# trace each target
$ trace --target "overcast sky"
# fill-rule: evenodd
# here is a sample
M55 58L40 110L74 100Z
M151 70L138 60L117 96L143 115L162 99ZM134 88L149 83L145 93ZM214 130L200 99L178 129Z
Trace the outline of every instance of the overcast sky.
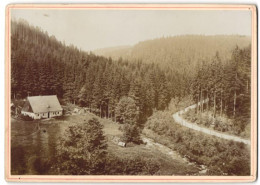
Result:
M65 44L72 44L86 51L102 48L125 45L132 45L137 43L140 41L167 36L191 34L216 35L225 34L251 35L251 11L233 10L222 11L218 10L209 11L173 10L88 10L46 10L17 9L13 9L11 13L12 18L18 19L22 18L26 20L32 25L40 27L50 35L54 35L58 40L67 42Z

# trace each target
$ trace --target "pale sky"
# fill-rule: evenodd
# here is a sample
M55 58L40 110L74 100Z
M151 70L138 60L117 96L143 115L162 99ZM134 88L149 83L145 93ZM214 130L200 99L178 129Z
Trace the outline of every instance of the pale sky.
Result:
M134 10L51 10L41 9L43 10L21 9L14 9L11 13L12 18L18 19L22 18L28 21L32 25L40 27L50 35L54 35L58 40L63 41L67 44L72 44L83 50L89 51L101 48L126 45L132 45L136 44L140 41L168 36L183 35L189 34L216 35L251 35L251 12L243 10L214 10L210 11L204 10L199 11L193 10Z

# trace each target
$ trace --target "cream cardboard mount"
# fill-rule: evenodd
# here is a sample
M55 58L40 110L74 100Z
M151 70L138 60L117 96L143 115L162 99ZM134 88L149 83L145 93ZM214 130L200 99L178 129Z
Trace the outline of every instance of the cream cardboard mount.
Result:
M251 182L256 180L257 164L257 14L256 5L202 4L25 4L11 4L6 7L6 42L5 89L6 93L5 110L5 181L26 182Z

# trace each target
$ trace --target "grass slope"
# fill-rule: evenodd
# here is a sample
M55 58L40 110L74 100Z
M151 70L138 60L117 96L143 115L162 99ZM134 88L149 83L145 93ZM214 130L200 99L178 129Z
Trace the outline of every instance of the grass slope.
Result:
M160 168L156 175L187 175L197 174L198 170L194 165L190 165L180 157L175 159L171 156L161 152L159 148L151 148L144 144L140 145L133 145L126 147L120 147L111 140L114 136L121 137L122 133L119 129L120 125L107 119L102 119L90 113L83 114L78 114L65 116L61 118L30 121L23 121L12 119L11 126L11 140L12 144L11 147L12 152L11 156L12 164L12 174L52 174L51 169L44 168L44 162L49 161L55 154L55 148L59 137L63 135L64 131L71 125L87 121L95 116L104 126L104 133L108 142L108 152L122 159L130 159L140 158L149 159L149 161L159 164ZM36 126L39 125L39 128Z

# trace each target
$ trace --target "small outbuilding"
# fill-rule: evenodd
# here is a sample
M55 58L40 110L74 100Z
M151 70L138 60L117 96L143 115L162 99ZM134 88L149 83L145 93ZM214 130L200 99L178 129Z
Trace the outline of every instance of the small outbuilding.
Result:
M63 110L56 95L49 95L45 96L35 96L27 97L27 99L20 113L26 116L26 115L34 119L50 118L58 116L62 116L62 112Z

